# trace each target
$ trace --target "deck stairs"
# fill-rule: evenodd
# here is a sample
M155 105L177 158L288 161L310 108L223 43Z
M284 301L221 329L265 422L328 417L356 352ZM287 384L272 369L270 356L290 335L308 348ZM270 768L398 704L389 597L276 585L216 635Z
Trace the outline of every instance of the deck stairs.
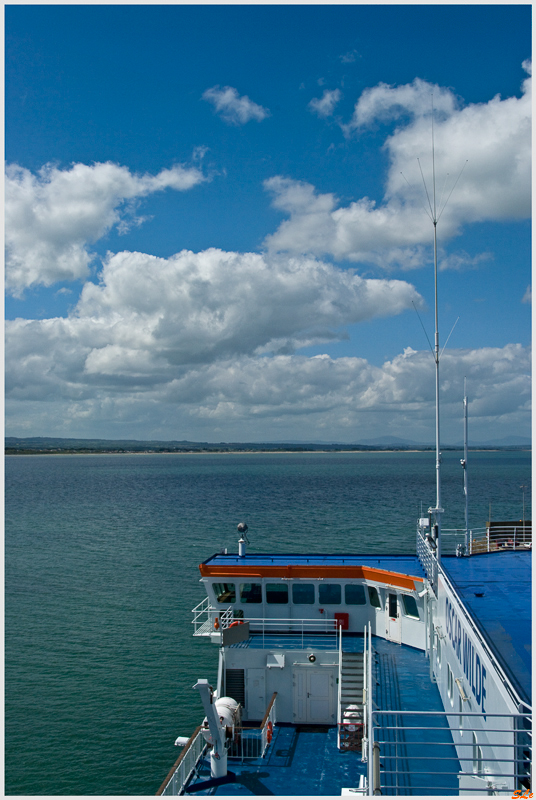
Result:
M344 750L361 750L361 745L363 734L363 653L349 652L342 652L340 699L340 711L339 718L341 722L339 728L339 749Z

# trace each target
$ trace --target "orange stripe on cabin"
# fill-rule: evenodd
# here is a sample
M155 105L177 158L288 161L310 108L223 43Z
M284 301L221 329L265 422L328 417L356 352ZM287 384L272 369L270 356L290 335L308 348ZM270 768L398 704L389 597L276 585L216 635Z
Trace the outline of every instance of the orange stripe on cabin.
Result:
M406 575L386 570L364 566L286 565L264 565L255 567L255 573L250 567L238 565L234 566L220 566L204 564L199 565L200 572L203 577L240 578L308 578L312 580L329 578L366 580L398 587L412 591L415 587L415 583L423 583L423 578Z

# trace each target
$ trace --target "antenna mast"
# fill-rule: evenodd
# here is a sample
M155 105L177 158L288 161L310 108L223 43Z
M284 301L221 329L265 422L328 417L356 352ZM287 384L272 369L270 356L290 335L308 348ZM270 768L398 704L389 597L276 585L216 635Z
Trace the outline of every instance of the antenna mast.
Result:
M428 509L431 524L433 523L432 537L437 560L441 561L441 515L443 511L441 504L441 466L440 433L439 384L439 363L440 359L439 340L438 305L438 260L437 237L437 224L460 178L467 161L463 166L446 200L438 212L436 200L435 152L434 133L434 107L432 94L432 113L431 117L432 129L432 181L433 185L432 200L430 198L419 158L418 161L429 210L424 209L434 225L434 279L435 301L435 345L433 353L436 368L435 372L436 384L435 390L436 402L436 507ZM441 196L440 206L443 201Z
M433 196L432 219L434 230L434 279L435 301L435 343L434 352L436 388L436 507L428 509L434 520L434 537L437 549L436 554L437 560L441 561L441 515L443 511L441 507L441 463L440 438L439 378L439 362L440 358L439 345L438 300L438 268L437 245L437 224L438 220L436 202L435 156L434 135L434 119L433 96L432 99L432 166Z
M466 378L464 378L464 398L463 402L464 414L464 458L462 462L464 473L464 484L465 506L465 553L468 554L469 515L468 475L467 472L468 445L468 401L466 391Z

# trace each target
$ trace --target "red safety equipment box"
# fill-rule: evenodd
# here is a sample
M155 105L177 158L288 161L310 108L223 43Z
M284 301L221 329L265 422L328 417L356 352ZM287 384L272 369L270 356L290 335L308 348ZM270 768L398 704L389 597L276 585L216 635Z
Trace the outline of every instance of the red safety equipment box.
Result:
M337 630L340 626L344 631L349 629L349 612L336 612L334 615L335 623Z

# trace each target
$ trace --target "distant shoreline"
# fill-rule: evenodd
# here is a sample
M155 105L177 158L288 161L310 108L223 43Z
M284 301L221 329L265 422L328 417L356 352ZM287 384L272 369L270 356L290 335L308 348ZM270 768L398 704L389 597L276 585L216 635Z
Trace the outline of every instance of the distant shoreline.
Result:
M81 449L31 449L5 448L4 456L61 456L80 455L89 456L112 455L160 455L164 456L173 455L251 455L262 454L285 455L344 454L352 454L427 453L434 453L436 448L428 447L421 448L388 448L322 449L241 449L208 448L202 449L152 450L135 450L97 449L93 450ZM469 452L531 452L531 447L523 446L501 447L487 447L475 446L468 448ZM442 447L442 452L463 452L463 446Z

